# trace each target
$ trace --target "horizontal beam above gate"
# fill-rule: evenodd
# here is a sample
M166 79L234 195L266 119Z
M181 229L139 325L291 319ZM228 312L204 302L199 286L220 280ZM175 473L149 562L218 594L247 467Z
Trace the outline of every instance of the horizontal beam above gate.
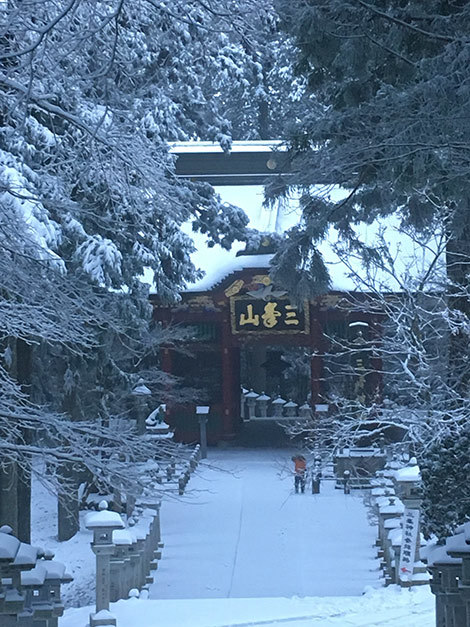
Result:
M218 143L206 142L178 142L171 145L170 153L177 155L176 168L176 176L197 181L203 181L215 186L242 185L264 185L271 177L289 172L287 154L281 141L237 141L232 143L232 147L229 153L224 152Z

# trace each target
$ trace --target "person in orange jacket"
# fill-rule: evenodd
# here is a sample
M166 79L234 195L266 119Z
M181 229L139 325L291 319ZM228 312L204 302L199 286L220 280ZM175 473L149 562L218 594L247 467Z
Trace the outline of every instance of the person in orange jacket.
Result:
M296 455L291 458L294 463L294 472L295 476L294 480L295 492L298 493L300 488L300 490L303 494L305 492L306 480L306 458L302 455Z

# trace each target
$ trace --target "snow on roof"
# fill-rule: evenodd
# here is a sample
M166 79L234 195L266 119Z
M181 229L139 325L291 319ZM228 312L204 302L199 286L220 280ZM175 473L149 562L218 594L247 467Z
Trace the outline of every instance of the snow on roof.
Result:
M204 141L186 141L170 143L170 153L178 154L187 153L225 153L219 143ZM230 152L234 153L247 152L271 152L274 150L286 150L281 140L248 140L246 141L233 141Z
M38 548L25 543L21 542L13 562L13 566L24 566L32 565L36 564L38 553Z
M127 529L119 529L113 531L112 538L114 544L123 546L124 545L131 545L136 539L135 534L133 534Z
M29 571L25 571L21 572L21 585L26 587L41 586L45 582L47 572L44 564L37 564L34 568Z
M54 560L48 560L44 562L44 566L46 570L46 579L61 579L64 577L66 569L65 565L61 562Z
M244 255L237 257L228 256L222 260L217 253L213 256L213 260L205 269L206 274L203 278L188 286L186 292L207 291L211 289L232 273L248 268L269 268L270 262L272 258L273 254L253 255Z
M446 548L449 553L470 553L470 542L466 538L466 533L460 533L446 539L446 543L445 544Z
M106 510L103 510L98 512L94 512L87 514L85 521L85 526L89 529L97 528L102 527L119 528L123 528L124 524L120 516L117 512L114 512Z
M385 291L398 291L402 289L399 278L407 274L419 276L428 268L433 256L430 246L425 247L402 232L399 227L400 222L397 216L377 219L371 224L362 223L353 226L358 239L368 246L375 247L382 233L390 251L398 280L381 270L376 270L374 276L374 285ZM272 208L264 206L264 188L260 185L248 185L244 186L222 186L214 188L223 201L242 208L249 218L249 227L265 233L283 233L300 223L302 214L299 205L298 197L294 194L287 200L280 201ZM205 234L193 233L190 222L183 226L184 232L193 239L196 251L190 256L196 267L206 272L203 278L187 286L186 292L209 291L233 272L252 267L268 269L272 255L251 255L236 257L237 252L245 249L245 244L237 241L228 251L217 245L209 248ZM336 249L341 243L338 233L332 226L325 240L318 245L330 274L332 291L362 291L353 277L354 273L364 280L366 274L359 261L346 252L347 263L340 257ZM337 202L346 196L346 190L332 185L319 185L315 191L325 198ZM144 277L144 281L152 283L148 272ZM194 144L189 142L188 151ZM244 142L253 145L257 142ZM151 286L150 293L155 290Z
M404 511L404 506L402 502L398 499L394 497L393 503L385 504L379 507L379 512L382 514L402 514Z
M438 545L434 543L426 546L421 549L420 554L421 558L426 560L428 566L432 566L435 564L461 564L461 558L453 558L448 555L447 550L447 545Z
M20 541L16 537L9 535L6 533L0 533L0 560L13 560L16 555L20 545Z
M406 466L396 471L395 472L395 480L402 482L417 482L421 480L420 470L418 465L414 465L410 466Z

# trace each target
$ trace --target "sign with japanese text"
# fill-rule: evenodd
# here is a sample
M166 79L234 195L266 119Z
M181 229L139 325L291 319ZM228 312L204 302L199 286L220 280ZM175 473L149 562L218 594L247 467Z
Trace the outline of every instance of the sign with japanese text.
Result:
M418 509L411 509L405 508L403 518L402 541L400 556L399 571L399 579L404 582L412 580L413 571L419 527L419 521L420 513Z
M232 328L232 332L236 334L247 333L309 333L308 314L308 303L306 303L304 309L300 310L292 304L285 298L277 298L269 301L242 296L230 298Z

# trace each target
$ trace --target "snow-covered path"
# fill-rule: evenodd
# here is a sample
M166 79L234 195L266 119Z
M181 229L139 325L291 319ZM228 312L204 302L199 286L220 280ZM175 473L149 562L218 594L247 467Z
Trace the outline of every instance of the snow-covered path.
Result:
M162 529L165 546L149 599L122 600L110 607L121 627L274 627L281 624L286 627L434 627L434 600L427 586L412 591L394 586L380 588L372 546L375 538L375 530L367 524L366 513L358 494L344 495L326 481L320 495L292 495L292 476L286 474L291 465L289 452L258 450L230 450L226 451L210 451L210 465L202 464L190 483L190 490L183 500L165 501L162 508ZM91 607L69 609L61 620L61 627L86 627ZM367 583L379 588L361 594Z
M210 451L209 467L203 464L189 484L190 491L183 501L166 501L162 507L162 526L165 545L164 554L150 591L151 599L175 599L360 595L366 585L378 583L377 563L374 558L375 529L367 524L366 511L358 494L346 496L334 488L331 482L323 482L321 495L295 495L292 489L292 476L287 473L292 465L289 451L251 450Z

